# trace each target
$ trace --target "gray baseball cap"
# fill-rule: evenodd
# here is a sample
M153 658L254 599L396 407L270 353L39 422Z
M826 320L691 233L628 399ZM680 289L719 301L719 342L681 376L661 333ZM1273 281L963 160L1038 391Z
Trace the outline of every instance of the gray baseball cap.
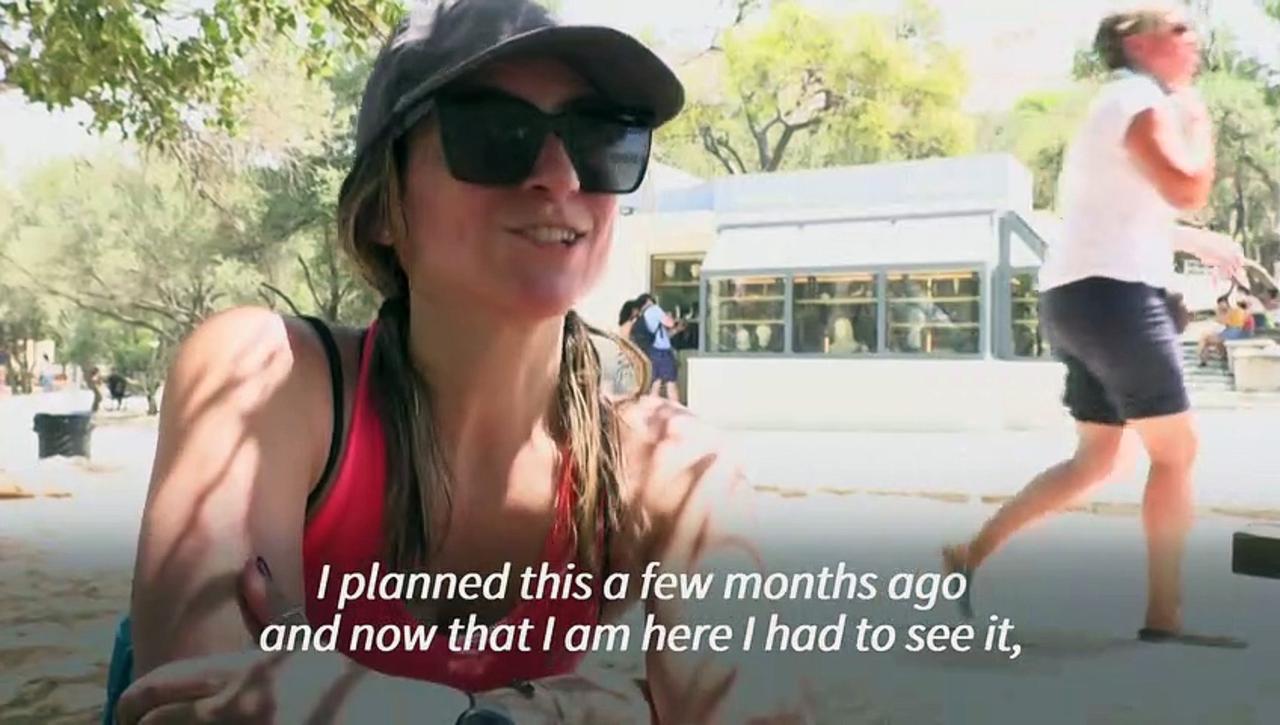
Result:
M655 128L677 115L684 104L684 89L675 74L662 60L632 36L615 29L598 26L562 25L541 6L529 0L433 0L414 4L407 19L402 22L377 57L364 92L357 123L356 150L359 155L385 134L399 135L414 125L424 114L431 95L453 81L490 62L509 57L534 55L557 58L583 76L598 91L614 103L651 113Z

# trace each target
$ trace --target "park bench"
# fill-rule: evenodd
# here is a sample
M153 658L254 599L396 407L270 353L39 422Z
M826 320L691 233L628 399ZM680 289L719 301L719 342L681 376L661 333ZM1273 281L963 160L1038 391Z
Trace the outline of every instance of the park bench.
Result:
M1243 392L1280 392L1280 343L1268 337L1256 336L1248 339L1227 341L1224 346L1227 352L1227 365L1233 377L1235 390Z

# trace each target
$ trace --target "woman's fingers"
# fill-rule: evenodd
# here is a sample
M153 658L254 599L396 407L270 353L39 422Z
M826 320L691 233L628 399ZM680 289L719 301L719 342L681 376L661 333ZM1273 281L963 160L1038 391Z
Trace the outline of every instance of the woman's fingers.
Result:
M281 667L287 659L287 653L265 653L250 650L175 662L156 669L133 683L123 694L117 709L117 721L123 725L204 722L261 722L263 714L271 712L277 706L273 687Z
M196 704L194 700L188 702L176 703L163 706L150 711L139 721L137 725L184 725L203 722L196 713Z
M212 663L205 659L176 662L156 669L132 683L122 695L117 707L117 721L123 725L135 725L151 712L167 706L193 702L220 692L237 670L239 662Z

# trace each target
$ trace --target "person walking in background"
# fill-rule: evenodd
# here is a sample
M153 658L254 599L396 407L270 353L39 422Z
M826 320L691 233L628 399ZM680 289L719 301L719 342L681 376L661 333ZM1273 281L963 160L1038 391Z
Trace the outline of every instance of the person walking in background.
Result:
M650 293L642 293L636 301L640 306L640 316L633 328L632 340L646 352L651 364L653 381L650 393L674 401L679 400L678 381L678 367L671 341L671 333L683 329L684 323L676 321L659 305Z
M118 372L114 371L106 378L106 383L110 397L115 406L115 410L121 410L127 395L128 380Z
M971 585L973 571L1017 532L1051 512L1063 508L1116 470L1126 428L1134 428L1152 461L1141 508L1148 549L1148 590L1145 622L1137 636L1143 641L1243 647L1237 639L1190 634L1183 630L1181 577L1184 543L1194 515L1191 475L1199 441L1181 370L1179 333L1166 289L1172 275L1174 246L1193 240L1186 250L1233 279L1244 259L1235 242L1221 235L1176 235L1178 215L1206 205L1215 175L1212 132L1207 109L1192 85L1200 55L1196 34L1179 10L1149 9L1110 15L1099 26L1094 47L1117 76L1102 88L1066 155L1061 183L1065 226L1061 242L1050 247L1040 274L1040 315L1050 345L1067 366L1064 402L1076 422L1078 442L1074 456L1044 471L995 514L971 540L943 549L945 569L965 574ZM968 587L961 608L972 614Z
M91 392L93 396L90 412L95 413L99 412L103 399L103 395L101 390L102 382L99 368L96 366L89 366L84 372L84 381L86 386Z
M43 392L54 392L54 367L48 355L43 354L37 369L38 384Z

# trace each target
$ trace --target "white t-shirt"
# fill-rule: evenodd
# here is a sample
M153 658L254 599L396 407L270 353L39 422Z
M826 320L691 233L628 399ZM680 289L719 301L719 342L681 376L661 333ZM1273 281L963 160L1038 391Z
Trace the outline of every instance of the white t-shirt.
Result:
M1086 121L1067 149L1059 188L1064 218L1063 237L1048 248L1039 276L1039 289L1046 290L1088 277L1097 276L1167 288L1173 271L1172 236L1178 213L1135 166L1123 142L1134 117L1149 108L1173 109L1170 100L1157 83L1146 75L1127 73L1105 85L1092 103Z
M667 314L658 304L654 303L644 310L642 318L648 329L654 336L652 347L656 350L664 350L671 349L671 344L668 332L663 322Z

